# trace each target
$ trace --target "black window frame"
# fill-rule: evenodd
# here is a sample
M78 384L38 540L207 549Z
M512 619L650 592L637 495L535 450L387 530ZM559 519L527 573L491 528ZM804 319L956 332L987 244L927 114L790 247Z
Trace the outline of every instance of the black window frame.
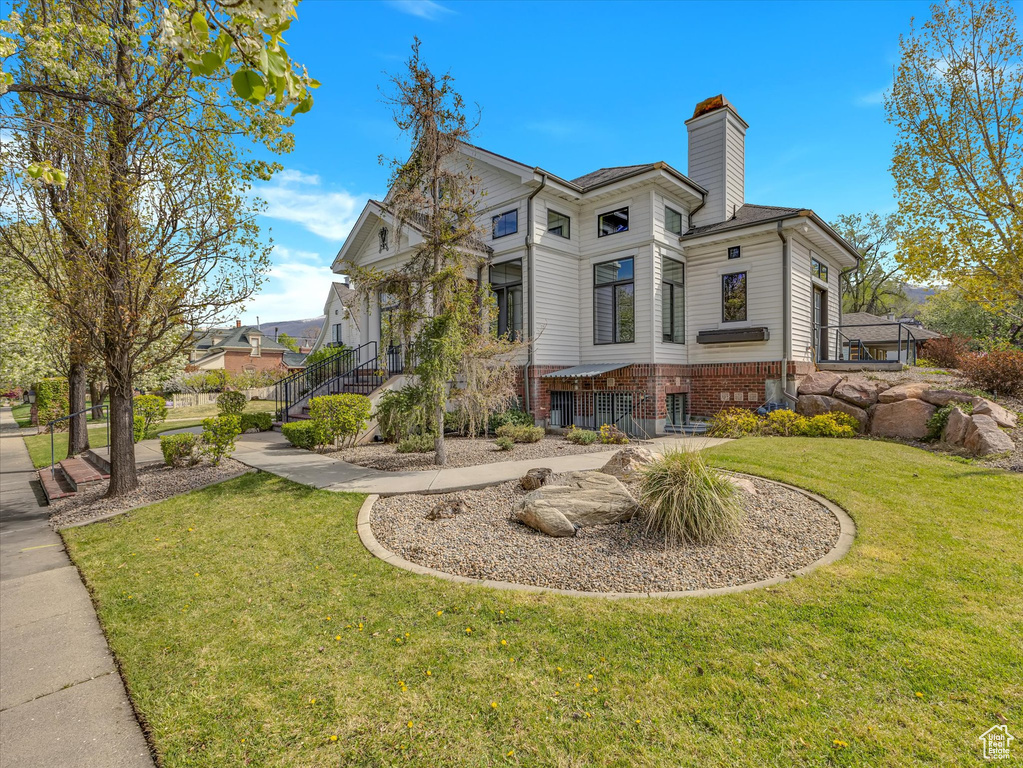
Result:
M567 239L571 239L571 217L558 211L547 208L547 225L546 232L553 235ZM565 220L564 233L558 232L554 232L550 225L550 219L551 213L561 217Z
M721 295L722 323L748 322L748 269L729 273L723 273L721 276ZM726 301L725 297L726 283L727 278L736 276L742 274L743 278L742 284L743 296L742 309L743 307L743 317L739 319L727 319L726 314Z
M342 323L332 323L331 343L338 344L343 344Z
M629 206L625 206L604 212L598 214L598 219L597 234L598 238L619 234L629 231L629 223L630 219L629 212ZM601 222L604 217L620 213L624 211L626 224L625 228L612 232L603 232Z
M661 308L662 314L662 342L685 345L685 263L672 258L664 257L662 264L662 304ZM681 340L676 340L675 317L675 304L677 291L681 291L682 306L683 312L681 334ZM681 267L682 271L682 282L665 278L666 272L663 262L671 262ZM664 332L665 290L670 297L669 316L671 328L669 338Z
M824 282L824 283L828 283L829 266L815 257L811 255L811 275Z
M635 256L631 256L623 258L617 258L593 264L593 345L602 346L612 344L620 344L635 343L636 338L635 315ZM619 340L620 322L618 308L618 289L627 285L632 286L633 313L632 339ZM611 287L611 341L598 341L597 302L597 293L598 289ZM597 282L597 270L604 265L622 262L632 261L632 275L629 279Z
M727 258L730 260L741 258L741 246L730 246L727 250Z
M379 252L389 251L389 230L385 225L378 230L378 236Z
M498 239L512 235L517 234L518 230L517 225L517 220L518 208L514 208L492 216L492 239ZM510 216L514 216L514 229L499 235L497 233L499 221Z
M524 312L523 270L523 260L519 258L500 262L489 266L488 283L497 307L497 315L494 319L494 328L497 336L506 336L512 340L522 340L522 323ZM519 280L515 282L500 283L495 285L492 280L494 268L508 265L518 263L519 267ZM520 315L518 327L509 327L507 299L509 290L517 288L520 301ZM504 302L504 310L501 306L503 296ZM504 332L502 333L502 321L504 326ZM514 326L514 322L510 325Z
M665 226L665 230L679 236L683 235L685 218L681 212L668 205L665 205L664 218ZM678 217L679 223L679 230L669 229L667 224L669 211Z

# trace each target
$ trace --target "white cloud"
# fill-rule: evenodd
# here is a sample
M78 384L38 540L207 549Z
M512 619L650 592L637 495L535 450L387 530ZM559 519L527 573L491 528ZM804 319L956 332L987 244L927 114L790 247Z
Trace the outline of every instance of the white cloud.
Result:
M406 14L429 20L434 20L455 12L453 10L433 0L389 0L387 4L399 11Z
M271 256L273 264L268 274L268 280L259 294L247 303L242 319L245 324L254 324L258 315L261 322L269 322L316 317L321 314L331 282L340 279L329 268L335 254L331 253L323 255L307 251L295 250L283 246L275 245Z
M350 232L369 197L368 195L354 195L346 191L324 189L318 175L305 173L295 170L284 170L275 176L274 181L255 187L253 194L266 201L267 207L262 215L296 223L318 236L334 241L343 241Z
M857 97L856 102L858 106L870 107L882 105L890 86L886 87Z

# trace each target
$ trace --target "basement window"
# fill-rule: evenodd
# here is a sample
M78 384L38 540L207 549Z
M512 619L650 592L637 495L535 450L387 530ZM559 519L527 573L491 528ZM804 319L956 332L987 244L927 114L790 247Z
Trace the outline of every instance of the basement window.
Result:
M624 207L619 209L601 214L598 216L598 237L602 237L613 234L628 231L629 227L629 207Z

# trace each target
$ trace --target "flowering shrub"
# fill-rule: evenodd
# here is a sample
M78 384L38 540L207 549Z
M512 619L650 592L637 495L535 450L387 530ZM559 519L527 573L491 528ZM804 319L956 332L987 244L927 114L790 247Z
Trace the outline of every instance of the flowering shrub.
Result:
M599 438L601 443L619 445L630 443L628 436L620 429L613 425L607 424L603 424L599 430Z
M599 436L596 431L578 428L573 425L564 438L568 441L578 445L590 445L596 442Z
M761 420L755 412L742 408L734 407L717 412L711 419L707 434L714 437L737 438L749 435L759 434L761 427Z
M850 438L855 436L858 422L846 414L839 412L830 412L824 414L820 414L807 419L805 435L811 437L823 437Z
M514 443L536 443L544 437L545 432L543 427L522 425L509 423L498 428L496 431L497 436L510 438Z
M920 357L925 358L927 362L935 366L945 368L959 368L961 360L968 352L968 341L965 337L953 334L952 336L926 340L922 348Z
M816 437L837 437L841 438L854 437L860 428L859 421L846 413L835 411L807 418L790 410L776 410L763 417L747 409L733 408L719 412L712 418L708 434L713 436L735 438L751 435L761 435L791 437L797 436Z
M791 410L779 409L769 413L762 425L762 433L787 437L805 434L807 426L807 419Z
M961 361L960 368L966 378L972 385L988 392L1013 396L1023 396L1023 350L1008 348L1004 349L996 349L983 353L966 354Z
M203 453L209 456L213 465L217 466L224 457L228 456L233 452L235 438L241 433L241 424L240 417L235 415L224 415L203 420L202 447Z
M321 444L333 443L337 447L348 447L353 445L360 431L364 429L370 414L371 404L368 398L362 395L346 393L311 398L309 402L309 416L317 426Z

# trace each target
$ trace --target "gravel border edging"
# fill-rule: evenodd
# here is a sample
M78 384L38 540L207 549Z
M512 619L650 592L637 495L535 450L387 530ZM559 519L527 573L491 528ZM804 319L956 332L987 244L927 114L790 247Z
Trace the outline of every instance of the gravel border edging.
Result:
M145 508L192 492L197 491L253 473L261 471L251 467L244 470L222 478L195 487L174 495L106 514L86 520L74 522L56 529L58 533L61 531L93 524L109 520L115 517Z
M847 512L829 500L799 487L754 475L736 472L728 472L736 476L753 478L793 490L821 504L836 517L840 525L839 537L834 547L821 558L786 575L749 583L722 587L683 591L653 592L595 592L526 585L510 582L471 578L441 571L411 562L388 550L379 543L372 531L370 517L373 506L379 498L379 494L368 495L361 506L357 519L357 531L361 542L372 555L393 566L420 575L431 576L456 583L488 587L493 589L531 593L548 593L568 596L610 599L707 597L748 591L776 585L807 574L820 567L837 561L848 553L855 537L855 524Z

